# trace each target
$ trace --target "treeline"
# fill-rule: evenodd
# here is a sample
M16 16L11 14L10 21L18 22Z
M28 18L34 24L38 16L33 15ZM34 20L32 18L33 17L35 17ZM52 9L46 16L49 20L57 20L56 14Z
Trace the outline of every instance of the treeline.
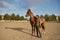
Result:
M46 14L43 16L44 15L40 15L40 17L44 17L46 21L59 21L60 23L60 16L57 16L53 14L50 15Z
M0 20L26 20L28 19L24 18L24 16L20 16L19 14L15 15L14 13L10 15L7 13L4 15L3 14L3 19L1 14L0 16ZM46 21L59 21L60 23L60 16L57 16L53 14L50 15L46 14L44 15L40 15L40 17L44 17Z
M19 14L15 15L14 13L10 15L7 13L6 14L2 16L1 14L0 16L0 20L25 20L27 19L23 17L25 16L20 16Z

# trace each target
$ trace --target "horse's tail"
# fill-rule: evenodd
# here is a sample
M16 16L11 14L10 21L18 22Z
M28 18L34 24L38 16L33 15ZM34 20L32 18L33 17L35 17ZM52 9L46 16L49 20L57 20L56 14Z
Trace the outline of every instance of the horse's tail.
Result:
M45 29L44 22L43 24L42 22L41 26L44 31Z
M45 25L44 27L45 19L43 18L40 19L42 29L45 30Z

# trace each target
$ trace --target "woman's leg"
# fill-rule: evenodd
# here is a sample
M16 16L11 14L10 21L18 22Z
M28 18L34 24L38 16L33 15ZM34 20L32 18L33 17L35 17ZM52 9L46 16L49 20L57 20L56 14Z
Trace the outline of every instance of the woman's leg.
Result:
M40 37L42 37L41 34L40 29L39 31L39 27L38 26L38 30Z
M38 27L36 25L36 30L37 36L38 38Z

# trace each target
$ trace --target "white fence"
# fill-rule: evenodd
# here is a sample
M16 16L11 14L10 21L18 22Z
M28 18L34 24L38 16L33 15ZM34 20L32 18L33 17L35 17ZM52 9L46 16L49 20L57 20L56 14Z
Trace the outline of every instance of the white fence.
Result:
M0 20L0 22L28 22L30 21L24 20ZM49 22L56 23L60 23L59 21L45 21L47 22L51 23Z
M14 20L0 20L0 22L30 22L26 20L16 20L18 21Z

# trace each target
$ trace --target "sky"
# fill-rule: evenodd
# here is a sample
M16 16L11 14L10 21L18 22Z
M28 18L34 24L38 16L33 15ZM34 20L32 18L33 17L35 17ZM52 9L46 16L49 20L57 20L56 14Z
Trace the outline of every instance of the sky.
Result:
M23 17L26 13L28 9L32 9L30 10L32 11L34 15L42 15L49 14L50 15L51 14L60 15L60 0L0 0L0 14L4 15L4 14L8 13L9 14L15 13L16 14L23 15Z

